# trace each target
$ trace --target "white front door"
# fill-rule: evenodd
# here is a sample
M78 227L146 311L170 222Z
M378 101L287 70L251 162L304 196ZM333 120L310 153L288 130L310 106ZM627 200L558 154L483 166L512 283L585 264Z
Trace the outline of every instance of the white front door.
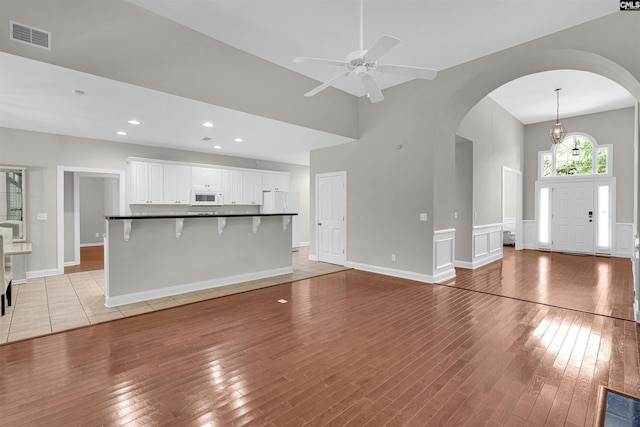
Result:
M316 176L317 236L318 261L344 265L346 262L346 172L339 172L330 174L321 174Z
M552 202L552 250L565 252L594 253L594 192L593 182L553 183Z

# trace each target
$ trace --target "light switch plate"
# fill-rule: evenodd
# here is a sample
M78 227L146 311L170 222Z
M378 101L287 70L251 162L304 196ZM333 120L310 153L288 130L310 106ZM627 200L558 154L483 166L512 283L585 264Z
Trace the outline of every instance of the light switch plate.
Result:
M427 217L428 219L427 213L420 213L420 221L427 221Z

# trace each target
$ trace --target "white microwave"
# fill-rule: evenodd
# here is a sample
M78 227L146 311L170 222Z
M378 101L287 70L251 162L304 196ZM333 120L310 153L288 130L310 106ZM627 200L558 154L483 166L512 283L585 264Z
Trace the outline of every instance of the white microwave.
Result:
M193 192L192 205L223 205L223 196L221 192Z

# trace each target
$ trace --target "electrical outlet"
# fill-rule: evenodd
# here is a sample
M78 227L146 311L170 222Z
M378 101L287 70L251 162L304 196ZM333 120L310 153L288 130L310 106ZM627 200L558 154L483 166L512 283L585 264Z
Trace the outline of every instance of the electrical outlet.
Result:
M99 237L100 235L99 231L98 233L97 231L95 234L95 237Z
M396 254L391 254L391 261L394 262L396 261Z
M457 219L458 217L458 213L456 212L454 212L454 219Z
M420 221L427 221L428 215L427 217L427 213L420 213L420 217L419 215Z
M37 220L40 221L46 221L47 219L47 213L37 213Z

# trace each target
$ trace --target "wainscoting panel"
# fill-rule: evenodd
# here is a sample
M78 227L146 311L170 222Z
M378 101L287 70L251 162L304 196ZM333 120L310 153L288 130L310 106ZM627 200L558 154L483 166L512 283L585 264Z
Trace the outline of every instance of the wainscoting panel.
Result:
M433 240L434 244L433 251L433 271L434 282L438 283L455 277L454 259L455 255L455 229L448 229L444 230L438 230L434 231L434 236Z
M535 220L523 220L523 249L538 249L537 238L537 232L536 234L537 229Z
M613 255L617 257L632 258L634 246L633 242L634 238L633 227L633 223L617 223L615 226L615 238L614 242Z
M473 236L472 238L473 252L472 268L476 268L502 258L502 224L493 224L477 226L473 226Z

